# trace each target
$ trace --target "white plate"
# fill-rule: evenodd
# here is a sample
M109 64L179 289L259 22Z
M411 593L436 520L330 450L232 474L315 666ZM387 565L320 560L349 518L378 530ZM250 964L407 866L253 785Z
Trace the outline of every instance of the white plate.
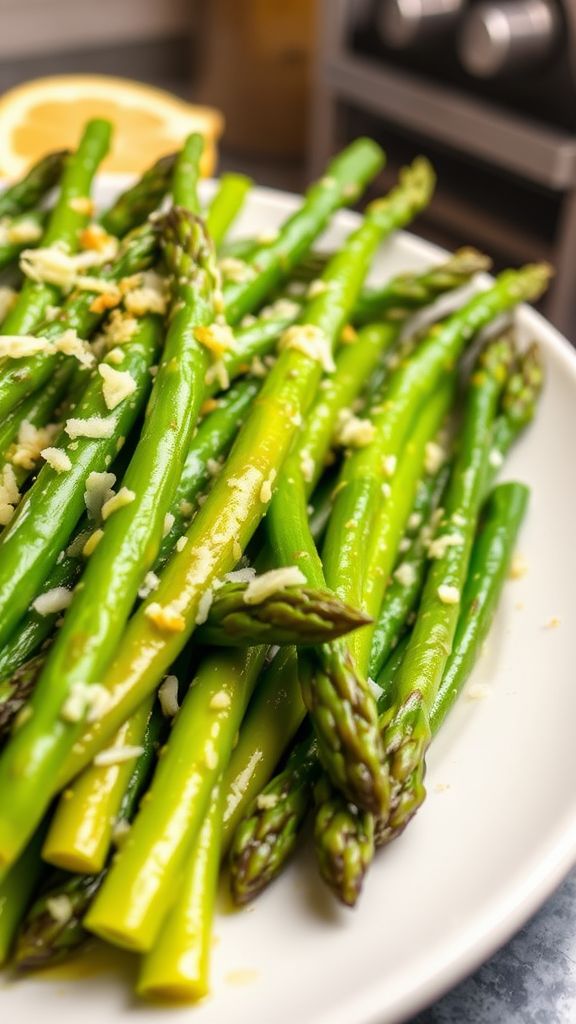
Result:
M523 331L540 341L546 359L547 381L537 420L506 462L505 476L526 481L533 487L531 506L518 548L530 563L525 578L507 583L498 617L472 681L489 690L483 701L462 698L430 751L427 801L405 835L376 860L357 911L338 908L316 877L311 860L299 855L283 878L247 911L217 917L213 970L213 995L197 1008L167 1010L135 1004L126 976L109 973L78 981L29 980L3 985L0 994L1 1020L53 1024L123 1024L143 1020L150 1024L220 1024L227 1019L242 1024L391 1024L410 1016L470 972L512 934L549 894L576 859L576 689L573 676L576 552L573 534L576 484L570 447L576 437L576 357L566 341L536 313L523 309L518 316ZM256 188L237 226L238 235L273 229L298 203L292 196ZM399 234L381 249L375 276L422 266L439 259L440 250L409 234ZM337 245L358 219L351 213L337 215L327 241ZM102 183L100 198L109 200L118 183ZM558 628L544 628L553 616L561 620Z

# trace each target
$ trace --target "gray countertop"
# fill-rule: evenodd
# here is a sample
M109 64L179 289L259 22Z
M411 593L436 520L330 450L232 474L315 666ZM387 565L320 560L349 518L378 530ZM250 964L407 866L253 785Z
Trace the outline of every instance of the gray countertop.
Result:
M476 972L434 1005L417 1016L408 1024L574 1024L576 1020L576 868L529 923L503 948L499 951Z

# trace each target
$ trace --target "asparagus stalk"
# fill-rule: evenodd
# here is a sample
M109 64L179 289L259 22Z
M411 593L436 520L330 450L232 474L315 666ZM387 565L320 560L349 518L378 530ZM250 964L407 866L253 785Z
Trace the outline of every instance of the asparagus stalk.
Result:
M59 367L63 357L45 352L24 358L10 359L2 363L2 373L0 379L0 415L5 416L13 410L19 402L48 382ZM97 292L81 291L72 293L65 302L59 315L53 320L42 323L36 328L37 335L50 341L55 341L68 331L73 330L82 338L90 337L104 317L105 311L100 304L94 302L100 297ZM145 225L128 236L120 246L118 257L95 276L114 282L119 281L149 267L157 251L157 235L150 225ZM24 333L19 331L10 332L4 329L4 333Z
M488 498L480 527L473 546L467 578L462 597L462 606L456 629L452 651L446 663L441 683L430 710L430 725L433 736L439 729L469 676L480 653L493 619L508 572L518 533L526 512L529 496L529 489L521 483L509 482L496 486Z
M138 994L145 997L196 1000L206 995L209 988L209 973L212 945L212 927L219 871L222 825L222 790L219 784L212 793L210 803L200 830L188 854L178 899L168 915L153 949L144 957L137 986Z
M385 158L381 148L369 139L359 138L345 149L328 165L325 175L307 190L301 207L284 224L273 242L258 244L247 261L249 281L226 284L224 295L228 322L234 324L258 307L291 272L323 229L336 209L358 197L367 183L378 173Z
M77 749L83 753L73 761L88 759L154 685L184 645L195 626L201 597L212 585L214 579L221 578L233 568L269 505L268 489L262 487L265 482L272 484L294 438L302 414L307 410L321 376L322 368L317 358L286 343L243 427L228 459L187 533L188 541L167 566L157 592L139 610L128 625L122 651L112 666L106 683L112 694L110 709ZM381 235L380 224L376 213L350 235L341 251L325 272L326 289L308 303L300 326L332 343L338 336L356 297L367 266ZM176 611L177 629L167 630L154 623L157 605ZM134 657L139 666L129 688L122 686L123 695L117 703L114 697L117 683L131 675L127 667Z
M244 175L233 173L221 175L217 189L206 211L206 223L208 232L217 248L221 245L231 225L243 207L246 197L252 186L252 180Z
M83 201L89 200L91 184L98 167L108 150L111 132L111 124L103 120L92 120L87 124L76 152L68 157L62 175L58 200L50 216L47 228L42 239L42 246L49 247L57 243L65 245L70 252L77 250L79 232L88 222L89 210L83 207ZM60 292L56 286L27 280L24 285L17 300L1 327L1 333L7 335L29 334L43 318L47 307L58 302ZM60 175L61 161L57 170Z
M250 811L240 822L234 833L230 854L230 883L234 901L241 905L255 898L281 871L295 848L301 827L310 807L314 784L321 774L316 741L310 734L294 746L283 770L266 785L253 803Z
M15 965L18 971L30 971L52 965L66 959L86 941L87 934L82 926L82 917L102 883L104 872L99 875L56 875L49 888L36 899L24 919L16 936L16 947L14 953ZM61 907L65 909L61 917L58 911Z
M44 831L42 827L35 834L18 860L0 882L0 967L5 965L10 957L18 928L30 902L32 895L41 875L42 867L40 852Z
M349 797L369 809L384 807L388 798L387 785L381 769L382 753L374 701L367 683L357 672L342 642L313 649L303 669L303 694L318 736L320 757L333 780ZM308 582L317 588L325 585L324 572L309 531L304 474L301 453L288 461L267 521L275 554L280 563L289 564L295 557ZM382 232L386 234L410 220L428 202L434 183L433 174L425 163L417 161L401 173L399 185L385 198L369 206L367 216L382 218ZM345 561L338 559L325 576L330 587L338 586L340 598L354 605L360 559L350 566L349 580L341 582ZM366 514L355 525L362 528L368 518Z
M12 217L17 216L37 206L42 199L58 182L62 174L68 154L63 150L46 155L34 164L22 179L9 186L0 193L0 217Z
M286 588L267 597L255 604L247 604L245 598L249 584L232 582L217 590L205 625L200 627L197 636L199 642L220 646L271 644L277 645L322 643L340 636L367 623L369 618L343 603L330 593L303 586Z
M202 136L196 132L186 138L182 150L175 164L171 190L174 204L200 216L200 206L198 194L198 184L200 173L200 162L204 145Z
M461 448L456 460L445 503L445 516L440 528L437 544L448 538L430 567L417 619L399 675L397 701L390 710L384 732L384 739L394 790L393 802L383 831L391 838L403 829L424 799L425 793L423 783L425 753L430 741L429 711L435 698L454 639L462 594L489 461L490 443L498 402L512 358L511 346L507 339L498 339L484 349L470 382L465 420L462 429Z
M238 429L244 415L258 391L259 382L245 380L219 400L217 408L205 417L192 441L174 498L170 513L174 520L172 528L163 539L153 570L157 573L165 564L194 509L194 500L209 479L208 463L224 455ZM40 614L31 606L0 652L0 676L4 681L0 686L0 698L17 694L9 675L32 656L45 639L50 635L59 612ZM74 538L60 560L58 560L44 582L44 589L48 591L60 587L72 588L85 564L80 549L76 553ZM87 521L81 520L74 537L87 536Z
M82 924L84 917L106 875L106 867L94 874L74 875L58 870L30 908L18 930L15 954L15 966L22 971L35 969L64 960L90 937ZM108 810L114 810L116 824L128 826L139 800L146 788L157 753L157 746L164 729L162 717L156 709L142 720L146 723L141 737L143 752L136 761L124 762L129 768L129 781L115 787L121 799L113 805L109 798L111 789L107 787ZM92 790L87 785L84 791L87 798L91 795L99 800L96 776L98 769L94 768L84 774L92 780ZM98 810L102 813L106 800L99 801ZM64 911L54 914L54 907ZM74 796L70 803L78 804ZM85 823L90 830L92 821ZM51 843L49 831L47 842Z
M90 709L86 687L98 681L118 642L144 572L151 563L161 540L165 515L175 489L200 406L207 355L196 339L195 328L214 319L212 257L200 222L176 208L167 217L164 249L175 276L175 304L164 352L141 437L122 484L131 500L113 513L85 571L83 585L54 644L32 700L33 717L11 741L18 747L38 750L38 738L51 734L56 750L65 737L80 733L83 719ZM61 712L68 698L80 686L85 692L84 708L76 721L67 723ZM44 776L53 751L41 741L43 756L37 760ZM109 574L109 564L115 565L115 574ZM122 402L120 409L133 403ZM10 749L5 755L10 763Z
M433 297L467 284L474 274L490 269L491 260L473 248L462 248L454 253L447 261L430 269L426 274L416 275L412 273L401 275L381 286L364 288L354 309L353 320L355 324L360 325L374 322L385 316L393 316L399 309L401 318L410 309L416 310L432 301Z
M270 497L261 485L275 478L320 378L322 369L316 359L297 347L283 350L238 438L226 464L187 533L188 543L170 562L154 595L154 606L175 608L181 623L178 633L154 628L146 610L152 602L145 603L129 624L122 650L107 676L108 689L121 697L117 705L113 695L109 709L83 737L69 761L68 772L102 746L116 718L120 723L172 662L196 624L202 595L237 562L240 554L268 506ZM225 766L230 746L258 672L251 674L249 653L238 659L210 658L200 668L201 677L189 691L154 782L149 799L134 825L134 841L124 849L89 915L89 928L131 948L146 950L152 945L162 923L163 903L157 895L166 889L183 860L185 849L199 828L212 787ZM319 331L333 345L355 300L370 259L382 233L377 209L350 237L324 273L327 287L307 305L302 326ZM217 743L199 721L214 723L215 711L209 706L223 680L223 665L229 677L234 673L237 690L229 708L217 711ZM145 876L154 862L154 883L143 892L138 879ZM135 675L124 662L125 656L139 666ZM253 660L259 670L263 658L257 651ZM127 677L139 685L125 687ZM158 837L163 836L161 852Z
M120 812L128 786L134 776L135 766L134 759L128 758L109 765L92 764L74 780L58 804L43 847L42 856L46 862L68 871L92 875L98 875L104 868L116 826L126 821L126 815ZM117 732L112 745L114 750L125 751L143 749L146 755L146 766L149 770L160 730L161 715L151 716L153 697L149 697Z
M144 222L157 208L169 190L178 154L169 154L156 161L133 186L121 193L112 206L99 217L99 223L111 235L120 238Z
M353 831L359 829L362 836L367 828L365 815L349 809L347 801L339 795L324 780L318 790L319 807L315 832L320 865L323 876L347 904L353 892L358 894L362 877L352 877L352 869L362 869L366 861L364 856L346 858L342 850L351 848ZM435 397L423 412L410 440L409 448L392 483L391 493L387 503L387 521L393 525L388 531L390 550L389 558L393 559L423 464L426 444L437 429L450 399L450 391ZM266 835L264 829L268 823L265 819L261 825L262 838L247 851L244 857L234 859L232 876L233 892L256 891L267 883L267 865L270 864L270 877L274 877L282 868L284 855L291 851L293 844L287 844L281 831ZM319 771L316 745L311 743L303 760L303 770L292 779L288 773L283 779L283 796L276 809L277 817L280 821L285 807L290 808L293 796L291 785L304 796L306 785L309 796ZM335 842L335 823L340 824L350 814L346 843L342 846ZM306 808L299 803L301 814L292 819L287 811L288 831L296 830L303 822ZM258 800L247 813L246 829L251 832L251 818L258 815ZM328 794L331 807L324 810L320 801L320 795L328 801ZM247 887L246 878L251 878L251 884ZM240 829L238 842L243 843ZM274 793L274 779L271 786ZM237 841L235 836L233 850Z
M414 507L417 514L422 516L423 525L412 541L408 551L404 554L398 574L394 575L386 591L373 637L369 674L375 679L398 639L410 614L416 606L422 590L427 563L429 542L432 538L430 525L426 522L427 514ZM543 373L537 350L533 345L519 356L517 365L508 378L500 403L500 410L494 426L491 455L486 486L488 490L500 460L504 458L512 444L533 418L543 381ZM435 485L430 479L430 486L436 488L435 506L443 489L443 480L449 471L446 463L440 470Z
M96 376L90 381L72 420L68 420L70 434L63 432L58 443L71 465L66 472L58 472L48 464L43 466L34 484L22 499L17 512L2 535L0 543L0 639L6 640L40 589L43 580L54 565L84 508L84 490L88 474L105 470L109 461L116 453L119 438L126 436L146 398L150 387L150 368L158 351L161 329L158 318L148 316L142 319L130 341L124 347L123 371L129 373L135 384L135 390L130 399L109 410L104 400L101 376ZM95 421L101 436L91 437L89 425ZM114 366L108 355L103 363ZM75 425L80 435L73 440L71 435L76 434ZM99 430L102 421L105 429Z
M45 662L45 655L42 653L25 662L22 666L15 670L11 676L0 683L0 737L5 737L12 723L20 711L31 697L37 682L39 674Z

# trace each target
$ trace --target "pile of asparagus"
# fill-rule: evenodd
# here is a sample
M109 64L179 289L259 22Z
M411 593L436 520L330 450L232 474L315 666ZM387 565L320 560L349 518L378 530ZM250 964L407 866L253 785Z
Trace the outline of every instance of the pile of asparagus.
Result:
M245 177L225 174L205 210L198 199L199 136L156 164L109 209L96 216L90 196L94 175L110 144L110 124L89 122L76 152L50 155L0 195L0 259L6 283L0 285L0 958L24 971L67 957L94 936L142 955L138 994L193 999L207 992L212 920L220 865L226 861L236 902L252 900L282 871L310 817L320 875L344 904L354 905L376 850L402 832L424 799L425 758L430 743L469 675L498 602L529 495L522 483L493 483L507 451L532 418L543 379L537 349L518 349L508 315L519 302L539 298L551 273L543 264L503 272L489 285L464 289L490 262L476 251L462 250L443 263L366 288L365 279L381 243L425 208L434 190L434 171L423 157L402 171L392 192L367 204L358 226L335 253L312 248L337 209L357 199L383 166L384 154L374 142L360 138L335 158L275 234L228 242L225 237L251 186ZM413 314L428 307L426 328L413 328Z

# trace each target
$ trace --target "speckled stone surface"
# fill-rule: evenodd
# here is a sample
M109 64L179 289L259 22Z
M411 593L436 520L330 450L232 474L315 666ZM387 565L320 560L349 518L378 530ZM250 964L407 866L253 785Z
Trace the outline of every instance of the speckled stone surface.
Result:
M431 1007L412 1019L411 1024L576 1024L576 868L540 911L514 938L475 973Z

